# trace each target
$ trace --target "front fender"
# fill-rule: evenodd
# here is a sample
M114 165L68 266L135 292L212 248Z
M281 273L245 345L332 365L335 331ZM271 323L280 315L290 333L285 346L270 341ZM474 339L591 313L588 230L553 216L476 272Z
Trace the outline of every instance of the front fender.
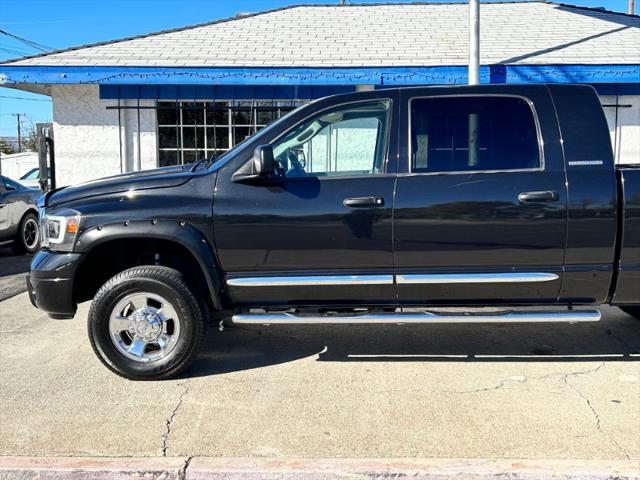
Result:
M205 278L214 308L218 310L222 309L221 295L222 287L222 276L214 254L214 249L200 230L191 224L181 221L156 219L156 220L127 221L95 226L80 233L75 245L74 252L81 253L87 253L100 245L113 240L140 239L156 239L175 243L187 249L197 261Z

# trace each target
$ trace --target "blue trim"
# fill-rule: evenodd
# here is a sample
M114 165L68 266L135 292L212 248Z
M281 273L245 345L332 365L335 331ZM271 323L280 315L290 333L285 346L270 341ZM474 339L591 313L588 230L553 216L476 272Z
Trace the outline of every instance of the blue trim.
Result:
M347 93L355 91L355 86L343 85L218 85L142 85L138 86L120 85L100 85L100 99L106 100L115 99L134 99L171 100L196 100L219 99L237 100L250 99L263 99L267 100L276 99L313 99L341 93Z
M22 66L21 65L0 65L0 84L84 84L123 85L319 85L352 85L361 84L386 85L449 84L465 84L467 80L467 66L415 67L311 68L187 68L165 67L82 67ZM486 83L640 83L640 65L495 65L481 67L481 82Z

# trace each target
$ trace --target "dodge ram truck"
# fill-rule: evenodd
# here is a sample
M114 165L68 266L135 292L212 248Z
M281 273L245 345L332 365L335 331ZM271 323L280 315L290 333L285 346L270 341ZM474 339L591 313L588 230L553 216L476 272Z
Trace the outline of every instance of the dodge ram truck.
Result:
M383 89L332 96L309 103L281 118L220 157L191 164L126 174L50 191L39 200L42 248L34 257L27 281L31 302L54 318L73 318L78 303L92 300L88 318L88 336L94 351L107 368L128 379L162 379L182 372L197 355L208 322L241 325L391 323L583 322L600 320L599 305L610 304L640 318L640 165L615 167L606 120L594 88L580 85L522 85L444 86Z

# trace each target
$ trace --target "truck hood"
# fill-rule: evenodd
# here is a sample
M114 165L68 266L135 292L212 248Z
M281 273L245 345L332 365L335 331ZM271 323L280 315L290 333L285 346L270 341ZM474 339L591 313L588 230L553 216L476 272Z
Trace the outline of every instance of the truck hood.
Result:
M101 195L156 188L164 188L178 186L188 181L194 174L188 171L190 166L183 166L168 167L123 174L99 179L55 190L46 195L46 206L48 207L82 199Z

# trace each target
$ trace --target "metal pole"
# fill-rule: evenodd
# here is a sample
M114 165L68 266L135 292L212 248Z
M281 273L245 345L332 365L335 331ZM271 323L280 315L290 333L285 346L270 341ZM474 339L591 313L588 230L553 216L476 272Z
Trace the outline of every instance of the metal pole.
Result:
M479 46L480 40L480 9L479 0L469 0L469 56L468 79L469 85L476 85L480 83L479 74L479 58L480 50Z
M22 152L21 151L21 125L20 118L21 114L17 113L19 114L16 114L17 120L17 126L18 146L18 153Z
M635 9L634 0L629 0L628 3L628 14L633 15L634 15L635 11Z

